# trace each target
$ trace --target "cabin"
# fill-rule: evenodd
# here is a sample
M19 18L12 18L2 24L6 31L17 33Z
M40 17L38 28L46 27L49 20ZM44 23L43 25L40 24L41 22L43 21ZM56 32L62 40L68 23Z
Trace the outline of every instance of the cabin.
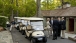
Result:
M50 10L42 10L41 13L45 20L46 22L46 18L48 18L49 16L49 18L57 16L58 17L65 17L66 23L66 31L68 32L72 32L76 33L76 7L70 7L62 9ZM44 23L45 25L45 22Z

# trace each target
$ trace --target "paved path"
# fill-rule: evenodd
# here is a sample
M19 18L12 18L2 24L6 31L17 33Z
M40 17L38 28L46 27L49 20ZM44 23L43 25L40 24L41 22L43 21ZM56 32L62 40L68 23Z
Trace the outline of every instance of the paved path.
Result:
M0 43L13 43L12 37L10 32L6 30L1 32L0 33Z
M16 42L21 43L30 43L30 41L25 38L24 35L23 35L19 32L17 32L19 31L15 29L11 32L13 37L14 43L18 43ZM76 43L76 42L74 42L70 40L66 39L62 39L58 38L57 40L52 40L52 37L48 38L48 39L47 43Z

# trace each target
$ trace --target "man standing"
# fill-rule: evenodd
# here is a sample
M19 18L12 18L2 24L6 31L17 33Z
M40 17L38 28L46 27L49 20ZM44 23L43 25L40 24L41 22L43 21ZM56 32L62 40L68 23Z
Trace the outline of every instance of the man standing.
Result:
M59 21L58 30L58 37L60 37L61 33L61 20L59 16L58 19L58 23Z
M59 24L56 16L55 19L53 21L53 40L57 39L58 30L58 26Z
M11 31L13 27L14 29L15 23L14 18L11 22L10 31Z
M64 17L62 17L62 21L60 22L62 22L61 27L62 36L61 39L64 39L65 38L65 34L66 26L66 20L65 22Z

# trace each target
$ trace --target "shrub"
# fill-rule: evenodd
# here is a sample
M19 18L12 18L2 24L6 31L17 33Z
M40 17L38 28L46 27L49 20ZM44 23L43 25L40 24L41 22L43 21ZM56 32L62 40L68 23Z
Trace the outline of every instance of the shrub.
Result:
M7 19L4 17L0 17L0 26L2 27L6 27L6 23Z

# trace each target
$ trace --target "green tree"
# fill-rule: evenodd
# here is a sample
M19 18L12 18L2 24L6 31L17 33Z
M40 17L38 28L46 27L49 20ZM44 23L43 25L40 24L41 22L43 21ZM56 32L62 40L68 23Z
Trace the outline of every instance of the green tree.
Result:
M64 2L68 2L72 5L70 6L76 6L76 0L64 0Z
M20 15L18 16L25 16L23 17L28 16L34 16L36 13L36 2L33 0L0 0L0 15L3 15L8 17L13 16L11 17L16 16Z
M43 1L41 6L42 10L51 10L55 9L59 6L61 5L60 0L45 0Z
M29 0L25 0L25 2L24 3L19 5L19 16L23 16L27 17L34 16L36 13L36 2L33 0L27 1ZM22 2L23 2L23 1L22 0Z

